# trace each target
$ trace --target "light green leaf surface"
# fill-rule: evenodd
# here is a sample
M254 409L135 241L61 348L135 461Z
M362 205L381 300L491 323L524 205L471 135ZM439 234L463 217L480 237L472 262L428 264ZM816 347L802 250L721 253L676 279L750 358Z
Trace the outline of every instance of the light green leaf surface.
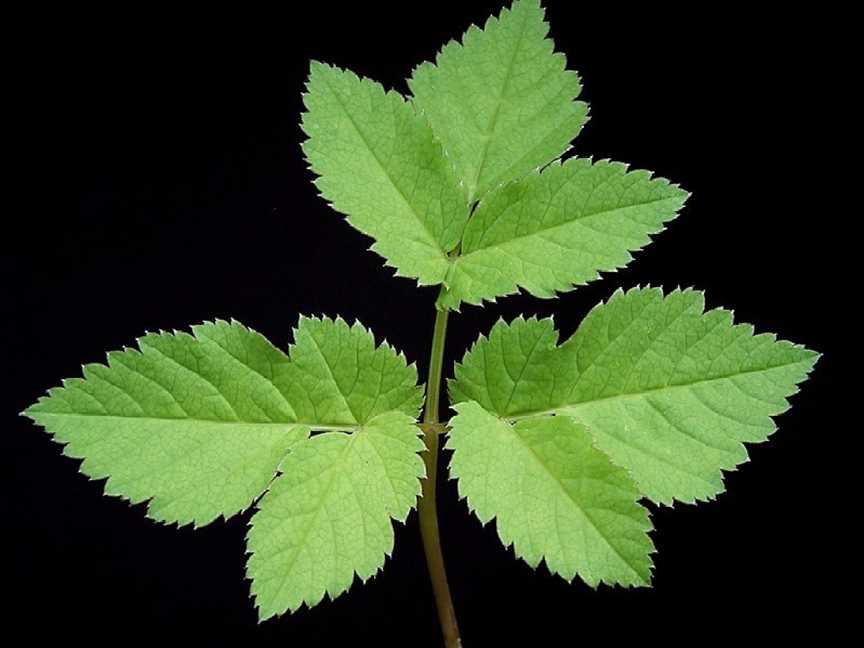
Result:
M80 471L94 479L108 478L105 491L136 503L149 500L148 515L158 521L201 526L221 515L228 517L248 507L266 489L290 447L308 436L310 429L357 429L373 416L395 409L416 417L423 393L416 385L416 369L385 345L375 348L371 334L358 324L349 327L345 322L304 318L298 327L292 361L260 335L236 322L219 321L193 327L193 333L149 334L137 340L140 348L108 353L108 365L92 364L84 366L84 377L67 380L24 412L65 445L64 454L84 459ZM315 340L329 347L316 358Z
M600 271L611 271L627 265L632 259L631 253L650 243L650 235L660 232L666 222L674 218L686 199L685 191L644 171L627 172L626 165L605 161L593 163L588 159L571 158L563 163L555 163L519 181L502 187L482 201L465 229L460 256L454 258L446 279L447 289L439 301L440 307L457 308L461 301L476 304L523 289L535 296L549 298L597 278Z
M280 475L260 502L247 538L250 555L247 571L253 581L252 590L262 620L289 610L294 611L304 603L311 607L327 594L333 599L350 587L356 574L364 582L381 568L392 551L394 539L391 519L404 521L420 492L420 479L425 475L423 463L417 453L424 447L412 418L400 412L390 412L371 419L359 430L351 434L332 432L315 436L297 446L287 456Z
M751 325L733 325L731 312L720 309L704 312L704 295L694 290L675 291L665 296L657 289L635 289L625 293L618 290L608 302L595 307L570 339L558 347L550 320L517 320L509 325L499 321L487 339L481 337L457 368L449 389L453 403L472 399L503 418L514 420L554 414L565 415L585 425L602 451L631 473L642 493L657 502L708 500L723 491L722 473L748 460L744 444L765 441L776 427L771 418L789 408L787 401L815 364L819 354L767 334L754 335Z
M321 193L357 229L375 239L371 249L383 256L387 264L395 268L397 275L417 278L420 284L437 284L442 282L448 268L447 253L457 245L469 212L451 168L426 121L395 91L386 92L380 84L314 61L304 99L307 112L303 115L302 128L309 138L302 147L313 171L320 176L315 182Z
M647 533L652 528L647 511L638 504L640 494L630 477L593 446L591 437L582 425L567 417L536 418L510 423L492 414L475 402L467 401L454 406L458 413L451 421L447 448L453 451L450 467L451 476L458 478L459 492L484 525L495 517L498 533L505 546L513 545L515 553L534 568L544 559L550 571L570 581L577 574L592 587L602 583L632 586L646 585L650 583L653 545Z
M326 421L331 425L343 425L354 427L365 423L375 416L393 410L401 411L413 417L417 417L423 398L423 389L417 386L417 371L413 364L409 366L402 354L397 354L386 341L376 347L373 335L358 322L350 326L339 317L335 320L301 317L289 353L291 361L286 391L300 421Z
M464 35L461 43L452 41L443 48L434 65L426 62L417 68L409 82L416 103L428 118L463 183L468 202L478 200L496 186L517 178L560 156L587 120L588 109L586 103L574 101L582 89L576 72L565 71L566 63L563 53L553 53L553 42L547 38L548 26L544 21L544 11L536 0L515 1L510 10L504 9L499 18L490 17L482 31L474 25Z
M84 367L84 378L65 379L63 387L53 389L25 412L64 445L65 455L84 459L80 471L94 479L108 478L105 493L124 497L135 504L149 499L148 515L159 522L204 525L221 515L228 517L248 507L266 487L290 447L308 436L309 427L299 423L284 393L288 358L256 333L237 323L218 322L194 327L194 334L148 334L138 340L139 348L108 353L108 365L90 364Z
M481 336L455 367L455 378L447 380L450 402L476 401L488 411L504 416L546 410L554 403L565 402L573 390L578 377L575 359L562 348L557 347L558 333L551 318L541 319L520 317L508 324L500 319L493 327L487 337Z

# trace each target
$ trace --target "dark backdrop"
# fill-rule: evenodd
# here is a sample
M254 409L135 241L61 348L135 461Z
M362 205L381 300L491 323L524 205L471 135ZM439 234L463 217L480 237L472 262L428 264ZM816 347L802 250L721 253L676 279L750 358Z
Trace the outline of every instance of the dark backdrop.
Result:
M237 318L285 348L299 313L358 318L426 370L435 292L391 276L364 238L318 198L299 150L301 94L310 58L333 62L405 92L404 78L447 40L498 9L498 2L440 2L428 5L320 2L272 13L178 15L141 6L135 11L54 16L21 56L38 64L26 79L29 119L13 126L30 144L20 164L35 179L25 209L11 214L21 231L4 239L5 336L4 473L2 535L11 545L1 587L13 595L4 612L34 638L56 630L96 646L141 637L203 645L439 645L437 622L414 514L397 530L396 553L379 576L334 601L258 626L244 579L244 532L249 513L198 531L161 527L143 518L143 508L101 496L102 483L88 482L42 431L13 416L49 387L148 330L182 328L212 317ZM812 17L763 15L746 8L691 12L659 8L626 11L614 4L598 11L547 0L553 38L582 76L593 118L576 142L576 153L625 161L673 180L694 193L680 217L624 270L551 301L515 295L487 308L466 307L451 322L446 358L451 363L500 317L554 314L563 335L569 335L589 309L617 288L645 284L705 288L709 306L733 307L737 319L824 352L834 308L832 263L816 261L832 245L804 144L812 108L802 88L816 72L810 41L822 29ZM493 525L482 528L446 480L440 486L441 526L452 588L466 646L578 644L599 630L608 638L737 637L743 624L766 635L836 627L821 607L840 568L825 507L831 499L820 471L837 459L828 438L839 430L823 423L833 383L830 351L785 415L772 442L751 449L751 462L727 477L728 491L711 504L652 509L657 549L654 589L594 591L529 568L500 545Z

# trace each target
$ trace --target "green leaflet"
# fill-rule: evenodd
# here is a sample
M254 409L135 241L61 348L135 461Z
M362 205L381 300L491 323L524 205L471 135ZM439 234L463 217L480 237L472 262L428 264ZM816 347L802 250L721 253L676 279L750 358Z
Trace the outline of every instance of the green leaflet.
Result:
M125 497L133 503L149 500L148 515L159 522L204 525L221 515L228 517L248 507L267 486L290 446L308 436L309 426L300 423L285 396L288 358L261 336L237 323L216 322L194 327L194 334L148 334L138 340L139 348L108 353L108 365L90 364L84 367L84 378L68 379L24 412L65 445L64 454L84 459L80 471L94 479L108 478L105 493Z
M568 398L578 378L575 359L562 348L557 347L558 334L551 318L539 320L532 318L525 320L520 317L508 325L500 319L485 338L482 334L460 362L455 365L455 378L448 380L449 399L453 403L476 401L484 408L501 416L511 416L515 413L542 411L548 409L551 403L562 403Z
M646 585L650 583L653 545L647 534L652 527L646 510L637 503L640 495L631 478L594 447L590 436L582 425L566 417L533 418L512 424L488 412L476 402L468 401L454 406L458 414L452 419L447 447L453 451L449 473L458 480L459 492L484 525L495 517L499 536L505 546L513 545L515 553L534 568L544 559L550 571L570 580L577 574L592 587L599 584Z
M552 414L567 415L587 427L601 450L631 473L642 493L657 502L709 500L723 490L722 471L733 469L748 458L743 443L764 442L776 427L770 418L788 409L786 398L795 393L818 358L818 354L768 334L754 335L751 325L733 325L731 313L720 309L704 312L704 295L693 290L675 291L664 297L659 289L635 289L625 293L618 290L609 301L594 308L570 339L558 347L550 320L515 320L510 326L499 321L487 339L481 338L456 368L456 379L449 384L452 402L474 400L503 418L517 420Z
M320 176L315 182L321 193L339 211L347 215L350 224L376 240L371 249L385 258L387 264L395 268L397 275L417 278L420 285L441 283L448 269L447 253L458 244L469 211L451 169L425 120L396 91L385 92L381 85L315 61L311 67L302 126L309 138L302 147L313 171Z
M394 409L416 418L422 403L423 389L417 386L417 374L415 365L407 366L404 356L395 352L386 342L376 347L372 333L358 323L350 326L340 318L334 320L301 317L289 350L291 362L286 390L299 419L303 421L327 421L330 425L357 426L365 423L375 416Z
M249 530L247 541L250 554L247 571L253 582L252 589L261 620L288 610L294 611L304 603L311 607L320 601L326 592L333 599L349 588L356 573L364 582L378 571L392 551L394 538L391 518L404 521L420 493L420 479L425 475L423 462L417 454L424 447L412 418L400 412L390 412L373 418L354 434L333 432L315 436L295 447L282 466L283 474L276 479L260 503Z
M556 291L566 291L597 278L600 271L610 271L625 266L632 258L630 253L650 243L649 235L662 231L664 223L674 218L686 199L686 192L662 179L651 179L650 173L643 171L626 172L626 165L605 161L595 162L579 158L571 158L562 164L554 163L543 170L491 193L479 206L465 228L460 256L454 258L445 282L448 289L439 300L439 307L458 308L460 301L476 304L523 289L538 297L554 297Z
M424 63L417 68L409 82L415 101L427 116L463 183L469 204L499 185L517 178L561 156L587 120L588 104L573 101L581 92L581 84L575 72L565 70L565 55L553 53L553 42L545 38L549 27L544 21L544 12L537 0L515 1L510 10L504 9L498 19L490 17L483 31L473 25L465 34L461 44L453 40L443 48L434 64Z

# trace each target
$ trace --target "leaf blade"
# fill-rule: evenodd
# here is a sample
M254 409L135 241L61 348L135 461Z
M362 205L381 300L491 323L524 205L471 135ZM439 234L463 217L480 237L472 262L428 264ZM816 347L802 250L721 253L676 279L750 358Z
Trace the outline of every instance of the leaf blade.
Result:
M105 493L124 497L134 503L148 501L148 516L160 522L202 526L221 516L228 517L247 508L269 483L282 459L294 444L308 436L309 428L296 420L295 414L278 385L289 360L261 336L237 323L218 322L196 327L197 334L148 334L139 340L140 350L129 349L108 354L108 365L91 364L84 367L84 379L66 380L24 413L49 431L68 456L84 460L80 471L94 479L108 478ZM216 337L244 349L250 359L245 371L227 370L229 366L211 338ZM251 367L270 366L271 378L266 378Z
M440 52L434 64L426 63L416 68L409 83L415 101L428 117L465 187L468 203L478 200L499 185L515 179L561 155L587 120L588 104L575 101L582 90L578 75L565 69L566 63L563 54L554 54L543 9L536 0L517 0L497 18L491 16L482 30L472 26L460 42L451 41Z
M467 499L470 507L484 524L495 517L500 538L505 546L513 545L515 553L534 568L544 559L550 571L570 581L578 574L589 586L596 587L600 583L642 586L650 584L652 543L647 533L652 527L646 510L637 503L640 494L625 471L613 465L605 455L594 447L585 428L567 417L541 418L511 424L491 414L474 401L467 401L454 406L458 413L452 420L447 447L453 451L450 467L451 475L457 478L460 496Z
M315 182L321 193L339 211L346 215L350 224L375 240L371 249L384 257L386 264L395 268L398 275L416 278L421 285L440 283L448 270L447 253L457 245L468 213L456 181L429 126L402 97L372 81L321 63L313 62L304 101L306 109L300 125L308 137L302 148L312 170L319 176Z
M404 521L420 493L420 480L425 474L423 463L418 454L424 447L413 420L399 411L374 417L364 428L351 434L325 433L311 438L286 457L284 470L260 502L247 535L249 554L247 570L261 621L289 610L295 611L304 604L312 608L327 594L332 600L349 589L356 575L364 582L379 570L393 550L392 519Z
M595 163L583 158L571 158L562 163L554 163L541 171L493 192L481 203L466 227L460 255L453 259L446 281L447 289L439 301L439 307L457 308L461 301L477 304L522 290L540 298L548 298L598 278L600 272L613 271L627 265L632 259L631 253L641 249L675 217L687 198L687 193L662 178L654 178L646 171L628 171L625 165L604 160Z
M404 355L396 353L386 342L376 346L373 334L358 322L350 326L342 319L301 317L298 327L294 331L294 342L289 349L290 360L288 392L301 420L319 420L324 412L329 421L355 427L362 425L375 416L396 409L416 418L422 403L423 389L417 386L417 370L413 364L408 365Z

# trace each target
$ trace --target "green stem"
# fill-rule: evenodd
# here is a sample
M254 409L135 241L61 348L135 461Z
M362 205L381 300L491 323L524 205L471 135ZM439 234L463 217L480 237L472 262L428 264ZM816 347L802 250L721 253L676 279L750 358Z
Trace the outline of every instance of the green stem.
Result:
M436 316L432 344L427 385L427 394L424 415L424 423L430 424L439 423L440 390L443 361L443 353L445 345L446 333L449 311L445 310L438 310Z
M422 495L418 508L421 534L428 568L438 611L440 623L446 648L461 648L461 642L458 627L449 589L441 547L437 514L436 492L439 446L439 432L436 425L439 421L439 412L442 366L448 316L448 310L439 310L436 315L428 375L426 400L424 416L423 436L427 451L423 455L426 468L426 477L422 485Z

